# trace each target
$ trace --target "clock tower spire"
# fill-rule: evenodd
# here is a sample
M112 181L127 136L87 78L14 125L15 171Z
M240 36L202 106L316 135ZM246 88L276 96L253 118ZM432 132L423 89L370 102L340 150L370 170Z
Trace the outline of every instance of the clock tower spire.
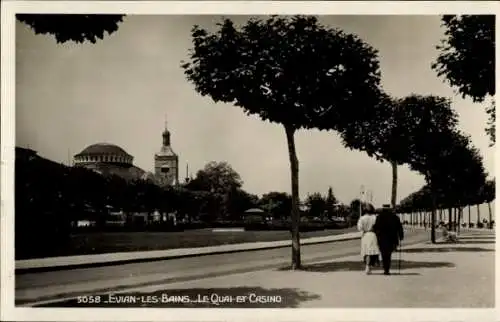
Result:
M159 152L155 154L155 176L159 182L163 185L174 185L179 182L178 177L178 156L173 150L171 146L171 135L167 125L167 118L165 114L164 130L162 134L162 146Z

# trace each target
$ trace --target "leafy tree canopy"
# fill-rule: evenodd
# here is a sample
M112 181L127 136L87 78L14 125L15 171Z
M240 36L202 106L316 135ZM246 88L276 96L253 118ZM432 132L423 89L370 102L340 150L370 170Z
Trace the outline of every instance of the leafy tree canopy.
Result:
M478 150L471 145L469 137L464 135L457 131L444 131L434 133L432 140L432 145L424 141L417 141L414 146L414 156L413 163L410 163L410 167L424 175L433 192L438 198L437 202L442 205L453 206L466 204L476 197L485 182L486 175L481 157Z
M247 210L258 206L259 199L258 196L250 194L245 191L241 189L236 189L231 191L228 199L229 205L228 209L229 213L234 214L239 216L242 213Z
M496 19L495 15L444 15L442 19L446 37L442 41L441 45L437 47L441 52L436 62L432 63L432 68L437 71L439 76L444 76L447 81L461 93L463 97L468 96L475 102L483 102L487 96L494 97L495 93L495 29ZM492 105L486 108L489 118L488 125L486 131L490 138L491 145L495 145L495 103L493 98Z
M117 15L95 14L86 15L82 14L17 14L16 17L20 22L24 23L33 29L36 34L48 34L53 35L58 43L64 43L68 41L73 41L77 43L82 43L89 40L92 43L96 43L97 39L103 39L105 32L111 34L118 30L119 23L123 21L124 15Z
M413 163L418 156L414 154L415 143L424 142L430 142L434 133L456 129L458 122L458 117L451 107L450 101L446 98L435 96L425 96L413 94L400 99L392 98L388 94L383 94L377 108L373 109L373 119L360 122L354 122L352 126L344 129L341 133L342 142L349 148L365 151L369 155L380 160L394 161L398 164Z
M411 134L410 139L406 148L408 153L405 157L405 162L414 170L426 176L429 174L429 170L433 170L437 168L433 164L439 161L442 153L445 153L444 147L447 147L454 142L452 138L458 123L458 116L451 107L450 101L446 98L435 96L429 96L411 95L399 101L399 107L403 112L406 126L412 127L407 131Z
M206 164L204 168L198 171L195 178L189 182L187 186L189 189L205 191L222 194L227 194L234 190L238 189L242 187L243 182L239 174L226 162L217 162L213 161Z
M402 199L398 207L400 211L413 211L417 210L421 211L424 210L426 211L431 209L432 207L431 191L427 184L418 190L412 193L406 197Z
M309 210L309 215L314 216L323 216L326 209L326 201L324 197L319 193L316 192L307 196L305 203L308 206Z
M354 119L363 115L362 111L371 109L378 99L380 75L377 53L374 49L353 35L346 34L339 30L320 25L314 16L299 16L291 17L273 16L265 21L252 19L238 30L229 18L218 24L219 30L213 34L195 25L192 31L194 48L190 53L190 61L182 65L188 80L192 82L200 94L209 96L216 102L220 101L230 103L243 108L246 113L259 115L263 120L279 123L294 129L305 128L334 129L346 126Z
M277 218L286 217L290 216L292 203L291 200L291 195L287 193L283 192L270 192L265 194L260 198L259 203L262 208L265 209L275 217Z
M327 196L325 202L326 210L329 216L333 216L335 213L335 207L338 201L333 192L333 191L332 187L329 187L327 194Z
M483 200L487 202L491 202L496 199L495 198L496 189L495 186L495 179L491 179L486 181L484 186L483 186L481 191L482 197Z
M446 38L442 40L442 44L437 48L442 51L434 64L433 62L432 68L437 71L439 76L444 76L452 86L457 88L462 95L471 97L476 102L482 102L486 96L493 96L495 93L495 15L464 15L460 16L452 15L446 15L442 17L443 26L446 28L445 34Z
M411 141L414 137L412 132L419 116L412 112L405 103L411 102L412 97L416 100L421 99L414 94L407 99L395 99L384 93L373 112L371 119L353 122L351 126L344 129L341 133L341 137L345 146L349 148L363 151L380 161L385 161L396 162L396 164L402 164L407 162L411 146Z
M351 213L355 215L355 216L359 216L359 212L360 204L361 202L361 208L362 212L370 211L371 212L375 211L375 207L371 204L366 202L363 202L358 198L351 201L350 206Z
M496 140L496 104L495 100L492 100L491 105L486 108L486 113L487 113L489 117L487 127L485 130L490 139L490 146L492 146L495 144Z

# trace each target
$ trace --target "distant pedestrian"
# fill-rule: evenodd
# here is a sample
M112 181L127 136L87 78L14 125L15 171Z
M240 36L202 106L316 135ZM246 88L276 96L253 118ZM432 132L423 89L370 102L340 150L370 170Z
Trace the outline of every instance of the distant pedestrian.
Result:
M377 237L373 230L373 227L376 221L376 215L374 214L367 213L359 218L357 225L358 230L362 232L361 243L361 255L364 261L365 265L365 274L371 274L372 269L375 265L379 264L380 251L378 246Z
M458 242L458 240L456 232L448 231L446 225L441 225L443 226L440 226L445 243L446 242L454 243Z
M377 240L381 255L384 272L384 275L390 275L391 261L392 252L395 251L404 237L403 227L399 218L391 208L383 208L377 217L373 229L377 237Z

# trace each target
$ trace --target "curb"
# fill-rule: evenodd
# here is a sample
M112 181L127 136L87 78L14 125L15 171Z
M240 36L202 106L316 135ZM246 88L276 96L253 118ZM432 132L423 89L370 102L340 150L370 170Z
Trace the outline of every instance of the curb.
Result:
M82 264L58 265L42 267L20 268L15 268L15 274L18 275L32 273L37 273L54 271L69 270L81 268L85 268L102 267L137 263L161 261L165 260L195 257L208 256L220 254L226 254L273 249L291 247L291 243L290 245L272 245L256 248L229 250L212 251L210 253L170 255L155 257L138 258L132 259L117 260L109 262L86 263ZM301 246L308 245L313 245L353 240L362 238L359 236L355 237L345 237L332 240L314 241L308 243L306 239L301 244Z

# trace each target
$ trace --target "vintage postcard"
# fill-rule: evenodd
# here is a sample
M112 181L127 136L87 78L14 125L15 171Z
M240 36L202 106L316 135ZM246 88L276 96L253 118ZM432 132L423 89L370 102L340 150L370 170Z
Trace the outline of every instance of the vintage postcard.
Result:
M6 1L2 3L1 250L2 320L93 321L331 320L336 321L496 321L496 227L495 124L497 1L441 2L158 1L148 2L43 1Z

